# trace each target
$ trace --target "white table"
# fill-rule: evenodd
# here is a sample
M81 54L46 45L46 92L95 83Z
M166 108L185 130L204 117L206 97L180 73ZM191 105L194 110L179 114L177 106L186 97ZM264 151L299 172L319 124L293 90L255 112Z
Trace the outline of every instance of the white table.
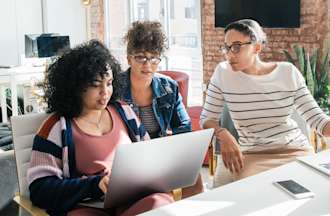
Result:
M147 212L141 215L148 216L152 215L163 216L171 216L175 215L190 216L204 215L215 216L228 216L235 215L253 216L288 215L293 216L330 215L330 177L320 172L315 170L308 166L297 161L285 165L262 173L230 184L218 188L166 206ZM272 182L282 179L293 179L315 193L315 197L306 199L296 200L272 184ZM326 153L330 156L330 150L321 153Z
M14 67L7 69L0 69L0 99L2 114L1 112L3 122L7 122L7 112L6 105L7 107L5 91L9 84L11 90L11 94L12 112L13 115L18 115L18 111L17 90L17 85L20 84L29 83L33 80L39 80L43 79L45 70L45 66L33 67L35 66L17 66L19 67Z

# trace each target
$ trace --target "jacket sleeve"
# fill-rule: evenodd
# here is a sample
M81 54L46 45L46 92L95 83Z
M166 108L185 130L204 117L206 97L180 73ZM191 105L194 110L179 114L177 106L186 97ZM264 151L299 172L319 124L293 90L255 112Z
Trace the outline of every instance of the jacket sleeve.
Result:
M33 204L46 210L51 213L58 215L59 212L65 212L72 208L80 201L86 198L96 198L102 196L103 193L98 186L101 176L94 176L83 178L70 178L64 174L64 170L65 164L62 159L63 150L61 146L50 139L45 138L39 134L35 136L30 161L30 166L27 172L27 178L29 183L30 197Z
M37 179L31 183L29 187L30 191L30 198L33 204L41 208L46 209L50 213L66 212L71 209L79 202L86 198L98 198L102 196L103 192L99 189L98 184L102 177L100 176L93 176L85 178L60 179L55 176L50 176Z
M175 85L175 102L173 110L172 118L170 123L173 134L177 134L186 132L190 132L192 130L191 121L189 116L186 110L182 100L182 96L180 95L179 90L177 85Z

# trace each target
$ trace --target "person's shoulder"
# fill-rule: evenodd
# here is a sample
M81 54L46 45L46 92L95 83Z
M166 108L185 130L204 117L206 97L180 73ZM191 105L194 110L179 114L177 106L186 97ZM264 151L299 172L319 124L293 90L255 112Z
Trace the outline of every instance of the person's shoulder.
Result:
M159 84L165 86L163 85L167 86L169 85L172 86L178 86L178 85L177 81L176 81L170 77L166 75L159 73L155 73L154 76L154 80L156 80Z
M218 63L216 67L215 66L214 74L217 74L217 76L221 74L221 75L230 73L231 71L232 73L232 69L228 61L223 61L219 63Z
M219 81L224 79L225 80L233 73L229 73L233 71L232 70L230 64L229 65L228 61L223 61L219 63L218 64L215 68L214 73L212 75L211 80L214 82L219 82Z
M279 80L282 82L280 83L285 83L289 86L293 86L293 88L297 88L302 84L305 82L302 74L297 67L293 64L289 62L284 62L277 62L279 70L279 75L277 80Z
M154 75L154 77L160 80L169 82L173 82L174 81L170 76L160 73L156 72Z
M111 101L109 105L108 104L107 108L113 107L114 108L122 107L126 107L126 106L130 107L128 103L122 100L114 100L116 101Z
M124 76L128 76L129 72L129 69L121 71L118 73L118 76L123 77Z
M295 65L290 62L286 61L280 61L275 63L277 64L277 65L281 67L289 68L290 69L295 68Z
M117 101L112 101L108 106L108 108L111 107L115 108L120 114L124 114L127 119L136 118L136 115L134 111L129 104L122 100L115 100ZM122 112L124 113L121 113Z
M61 120L61 116L56 113L51 113L42 123L38 130L37 135L46 139L48 138L50 133L55 130L61 131L62 125Z
M281 62L277 62L278 67L280 72L287 74L291 76L296 76L300 74L300 72L296 66L290 62L282 61Z

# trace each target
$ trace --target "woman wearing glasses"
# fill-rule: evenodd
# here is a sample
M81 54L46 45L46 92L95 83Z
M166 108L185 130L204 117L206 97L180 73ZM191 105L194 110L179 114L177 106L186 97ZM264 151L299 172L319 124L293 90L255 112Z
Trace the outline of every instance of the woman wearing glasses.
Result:
M166 37L161 28L161 24L157 22L146 21L142 22L138 21L133 23L131 28L128 31L124 39L127 44L127 58L130 68L122 74L121 80L125 88L123 96L123 100L130 104L145 126L151 138L154 138L168 135L168 128L174 134L191 131L191 122L183 104L181 95L179 93L177 83L171 79L156 73L158 65L161 61L161 55L165 52L166 46Z
M181 96L179 92L177 83L173 80L163 75L156 73L158 65L161 61L161 55L165 52L166 46L166 37L162 30L160 22L148 21L138 21L133 23L124 38L127 45L127 58L129 66L128 70L124 72L119 76L124 90L122 96L122 100L129 104L140 118L151 138L163 137L172 134L182 133L191 131L191 122L183 104ZM195 186L184 189L182 195L185 197L202 191L202 183L200 178Z
M225 167L230 170L234 179L240 179L286 163L293 160L298 156L312 154L313 150L307 139L298 127L296 122L290 117L295 109L306 121L310 127L316 129L318 133L330 137L330 118L323 113L308 90L303 77L295 66L287 62L265 62L260 59L259 55L266 41L266 36L259 24L253 20L246 19L230 23L225 29L225 42L221 49L227 60L219 63L210 81L201 117L201 123L204 128L216 128L215 135L220 144L222 159ZM227 105L236 130L239 136L238 142L225 128L218 124L224 105Z

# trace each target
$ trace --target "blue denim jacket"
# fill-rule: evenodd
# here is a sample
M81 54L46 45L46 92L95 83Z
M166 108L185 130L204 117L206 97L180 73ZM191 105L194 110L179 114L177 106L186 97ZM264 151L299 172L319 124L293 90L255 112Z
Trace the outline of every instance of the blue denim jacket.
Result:
M166 136L169 128L173 134L176 134L191 131L191 122L183 104L181 95L179 94L178 85L175 81L163 75L157 73L153 76L152 83L152 88L153 94L152 107L156 118L159 124L161 130L159 136ZM130 67L128 70L119 74L118 78L123 88L121 95L121 99L130 105L139 117L139 111L138 107L134 104L131 93L130 74Z

